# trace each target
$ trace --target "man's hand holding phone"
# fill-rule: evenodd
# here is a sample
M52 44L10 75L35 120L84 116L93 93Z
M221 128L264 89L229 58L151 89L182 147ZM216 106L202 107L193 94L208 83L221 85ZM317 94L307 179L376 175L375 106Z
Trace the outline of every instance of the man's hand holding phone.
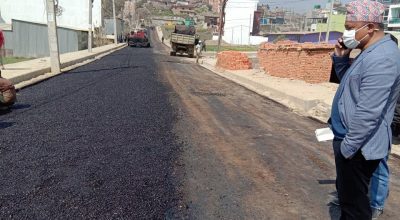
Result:
M340 57L349 56L349 55L352 50L347 48L344 44L342 38L339 38L338 41L335 46L335 51L334 49L335 56L336 56Z

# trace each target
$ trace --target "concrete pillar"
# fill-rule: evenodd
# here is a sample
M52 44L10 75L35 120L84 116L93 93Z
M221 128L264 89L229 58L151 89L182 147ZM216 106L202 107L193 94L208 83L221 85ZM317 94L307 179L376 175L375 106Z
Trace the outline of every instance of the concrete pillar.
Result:
M48 31L48 35L50 54L51 65L51 69L52 73L60 73L61 71L60 65L59 48L58 42L57 27L55 11L55 7L54 0L46 0L47 15Z

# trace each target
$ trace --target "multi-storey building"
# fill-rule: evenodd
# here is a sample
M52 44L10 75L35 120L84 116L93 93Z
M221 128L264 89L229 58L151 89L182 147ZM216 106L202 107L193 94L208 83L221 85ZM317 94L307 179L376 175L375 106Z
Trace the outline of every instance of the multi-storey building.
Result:
M257 11L258 0L229 0L226 5L225 14L225 19L223 40L231 44L246 45L251 44L251 35L253 24L254 12Z
M208 0L208 4L210 5L213 12L218 13L219 13L221 8L221 4L222 0Z
M400 4L396 5L391 5L389 8L387 20L387 29L391 31L395 30L399 31L400 29Z
M385 29L390 30L392 30L400 27L400 22L398 18L399 18L399 13L398 11L400 7L395 5L400 5L400 0L377 0L377 1L382 3L385 4L386 8L384 17L384 21Z
M10 24L12 19L40 23L47 23L46 6L45 1L41 0L0 0L0 19L5 23ZM89 13L89 6L88 1L76 0L58 0L57 15L57 25L78 29L88 30L89 16L81 16ZM101 1L93 1L92 17L93 27L98 27L102 26Z
M378 0L378 2L380 2L388 6L395 4L399 4L400 2L400 0Z
M388 31L399 31L400 29L400 0L382 0L382 3L386 3L385 4L387 7L387 9L385 13L385 25Z

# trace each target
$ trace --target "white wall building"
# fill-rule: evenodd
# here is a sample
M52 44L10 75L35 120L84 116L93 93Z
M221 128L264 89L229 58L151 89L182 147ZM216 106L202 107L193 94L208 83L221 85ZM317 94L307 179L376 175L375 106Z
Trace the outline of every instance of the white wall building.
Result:
M400 28L400 4L396 5L391 5L389 9L388 18L388 28L399 30Z
M46 12L46 0L0 0L0 21L2 20L6 23L10 24L12 19L20 20L38 23L47 23ZM77 29L87 30L89 22L89 4L88 0L57 0L62 9L62 14L56 17L58 26L67 27ZM94 0L92 12L93 14L92 21L94 27L102 26L101 4L101 0Z
M231 44L245 45L252 44L252 37L249 35L252 30L253 24L253 19L254 13L257 9L258 0L228 0L225 11L225 22L223 40Z

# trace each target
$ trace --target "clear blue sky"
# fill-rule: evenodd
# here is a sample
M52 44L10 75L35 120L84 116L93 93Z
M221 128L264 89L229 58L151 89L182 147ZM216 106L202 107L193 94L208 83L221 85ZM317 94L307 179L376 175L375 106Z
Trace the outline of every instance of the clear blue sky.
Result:
M260 0L260 3L269 4L271 8L273 8L277 6L279 7L283 7L289 9L293 9L297 12L305 12L312 9L314 5L320 4L322 6L320 7L325 7L328 0ZM348 3L352 0L341 0L343 4L344 3Z

